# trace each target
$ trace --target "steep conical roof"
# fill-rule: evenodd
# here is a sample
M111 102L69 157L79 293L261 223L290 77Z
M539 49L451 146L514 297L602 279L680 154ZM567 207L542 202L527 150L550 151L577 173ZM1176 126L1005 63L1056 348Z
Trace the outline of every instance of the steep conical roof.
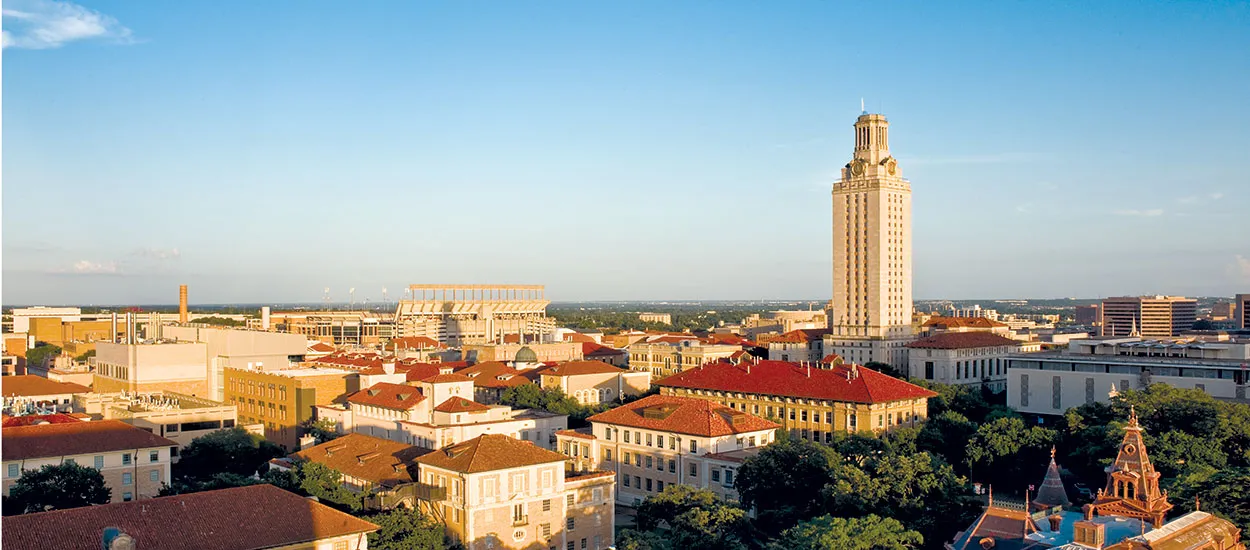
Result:
M1047 472L1043 481L1033 502L1038 508L1049 508L1055 506L1067 506L1071 504L1066 493L1055 458L1055 450L1052 446L1051 453L1051 458Z

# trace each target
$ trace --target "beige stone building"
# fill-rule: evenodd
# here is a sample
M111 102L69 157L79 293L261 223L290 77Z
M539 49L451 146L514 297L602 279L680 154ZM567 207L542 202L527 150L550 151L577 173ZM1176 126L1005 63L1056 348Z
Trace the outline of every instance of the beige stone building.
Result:
M655 323L668 325L672 325L672 316L668 313L651 313L646 312L642 313L639 313L639 320L643 322Z
M745 335L749 337L771 333L782 334L801 329L826 329L828 325L827 311L821 310L797 310L791 311L779 310L760 314L753 314L744 319L742 326Z
M539 374L541 386L545 388L558 388L582 404L595 404L612 402L624 396L635 396L647 392L651 386L651 373L647 371L631 371L597 361L572 361L545 369Z
M1007 369L1006 358L1009 354L1040 350L1040 344L1029 344L988 332L947 332L924 338L910 343L908 378L958 385L982 385L997 393L1006 389Z
M565 431L557 434L560 451L572 458L573 470L605 470L614 472L617 480L617 503L633 506L675 484L710 490L727 500L738 500L733 478L742 459L773 441L778 424L749 413L697 398L654 395L591 417L589 430Z
M131 393L147 393L161 391L171 391L195 396L210 397L209 376L205 344L193 342L125 343L99 342L97 346L97 355L88 361L94 367L93 390L100 393L109 393L125 391Z
M163 338L184 342L193 342L205 345L203 362L207 365L209 389L209 398L220 401L225 400L224 383L224 368L264 370L278 370L287 369L302 361L308 349L308 341L301 336L255 330L201 326L165 326L161 328Z
M313 418L316 406L343 402L354 389L349 382L355 371L333 368L296 368L270 371L224 368L226 403L236 405L239 421L244 424L263 424L265 438L291 451L297 449L300 433L298 426Z
M4 428L0 435L3 439L4 495L8 495L11 487L24 471L37 470L45 465L57 465L72 461L81 466L92 467L100 471L112 495L111 503L156 497L162 484L170 481L171 450L177 447L176 442L122 422L113 420L101 420L11 427Z
M494 361L527 363L575 361L583 359L583 344L575 342L550 342L548 343L531 343L527 344L511 343L466 344L461 346L463 360L471 362L479 362Z
M565 456L504 435L484 435L417 458L420 482L423 486L419 500L420 508L444 523L450 536L470 550L542 548L604 550L614 545L613 475L609 472L566 473Z
M75 395L73 399L73 412L81 413L108 420L118 420L174 441L179 446L174 449L174 462L177 462L177 453L194 439L220 429L236 427L237 411L234 403L229 404L173 392L155 392L139 394L119 393L90 393Z
M301 311L297 312L272 312L269 319L270 327L274 331L300 335L308 339L335 346L349 346L373 348L380 348L397 335L394 315L365 311ZM263 330L264 319L249 319L248 327L252 329Z
M899 379L851 364L835 365L824 368L773 361L733 363L722 362L712 363L655 382L662 394L705 399L778 422L789 431L791 437L831 443L833 432L878 432L896 427L919 425L927 416L927 399L937 394Z
M477 344L504 341L504 334L520 335L518 342L537 340L555 331L555 320L546 316L546 308L550 302L545 298L543 285L410 285L411 298L399 301L395 321L400 337L425 336L450 345Z
M766 342L769 360L802 363L816 363L822 360L826 355L824 351L824 337L829 334L829 329L798 329L767 338L761 336L761 342Z
M732 357L736 353L741 351L743 347L734 345L704 344L695 339L671 339L661 338L650 342L642 341L629 346L629 369L639 371L648 371L656 379L675 374L719 359Z
M826 339L825 353L839 355L847 361L862 364L873 361L887 363L899 369L907 368L907 344L912 338L912 278L911 189L889 149L889 123L883 115L863 113L854 124L855 142L853 158L842 170L841 179L833 184L833 291L829 318L831 333Z
M116 528L129 537L138 550L261 550L368 550L368 534L378 529L377 525L268 484L250 486L163 497L144 501L85 507L3 517L4 545L5 550L28 550L101 548L106 528Z
M1197 301L1193 299L1173 296L1143 296L1141 297L1120 297L1103 299L1101 306L1101 335L1105 337L1117 337L1138 336L1150 338L1164 338L1178 336L1183 332L1191 329L1197 317Z

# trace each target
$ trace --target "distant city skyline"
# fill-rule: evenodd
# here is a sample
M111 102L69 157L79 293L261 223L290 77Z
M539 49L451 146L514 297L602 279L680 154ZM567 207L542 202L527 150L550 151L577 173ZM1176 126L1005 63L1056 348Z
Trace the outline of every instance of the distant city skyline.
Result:
M338 302L355 286L357 300L380 301L383 286L394 301L412 283L544 283L552 301L828 299L830 290L830 188L849 155L859 103L891 120L891 149L912 185L915 300L956 299L973 295L1044 298L1144 295L1227 296L1250 290L1249 133L1250 7L1246 2L950 5L925 4L577 3L412 4L236 3L150 4L16 0L4 5L3 303L12 304L174 304L179 283L189 285L192 304L319 302L326 286Z

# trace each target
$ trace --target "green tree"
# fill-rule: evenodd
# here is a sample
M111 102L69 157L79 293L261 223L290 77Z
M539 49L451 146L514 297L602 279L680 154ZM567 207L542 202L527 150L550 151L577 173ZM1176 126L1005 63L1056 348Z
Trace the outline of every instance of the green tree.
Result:
M977 426L960 413L948 410L934 417L930 417L920 429L916 442L918 450L931 453L942 458L963 474L967 474L966 455L967 442L977 430Z
M968 442L965 463L976 481L999 485L1005 488L1017 487L1040 482L1041 469L1048 461L1050 448L1056 443L1058 435L1055 431L1035 426L1027 427L1022 419L1013 417L999 419L980 426Z
M327 419L320 419L316 420L310 419L301 425L304 433L313 436L319 444L335 439L341 436L338 432L337 425L333 420Z
M924 540L920 533L908 529L897 520L873 515L856 518L836 518L825 515L798 524L784 531L779 539L769 545L770 550L824 550L828 549L849 550L910 550L921 547Z
M446 545L443 525L432 518L418 511L404 508L398 508L393 510L362 516L365 520L373 522L379 526L378 530L368 535L368 547L375 550L443 550Z
M1240 528L1243 533L1250 532L1250 469L1242 468L1218 470L1207 468L1205 472L1182 481L1169 492L1173 494L1172 502L1176 505L1177 513L1193 511L1195 498L1199 499L1201 509L1218 515L1230 520Z
M907 377L906 373L898 369L887 363L874 361L870 361L863 366L867 368L895 378L905 378Z
M659 534L674 548L699 550L728 549L746 549L748 541L754 540L750 524L743 509L735 505L722 501L711 491L695 489L682 485L670 485L662 492L646 499L638 508L638 531ZM638 545L649 544L651 539L640 535L634 543Z
M91 357L95 357L97 353L95 349L91 349L75 357L75 361L80 363L84 363L88 361Z
M298 483L298 490L306 495L316 497L321 501L337 505L341 508L355 512L363 508L363 500L360 494L354 493L342 485L342 473L318 462L303 461L296 464L294 478Z
M63 352L61 347L40 342L34 348L27 350L25 355L27 365L45 367L51 364L51 361Z
M800 439L783 438L767 446L756 455L747 459L739 469L736 485L743 506L756 510L758 526L767 534L774 535L798 522L824 513L824 487L834 481L841 458L835 451L826 446Z
M513 407L538 409L557 414L569 416L569 424L571 428L584 426L588 417L608 409L610 406L605 404L590 406L583 405L575 399L568 396L559 388L541 388L537 384L530 383L511 387L501 394L500 402Z
M10 494L4 509L4 514L19 514L71 508L108 503L111 496L102 476L98 470L69 462L58 465L45 465L37 470L25 471L10 488Z
M174 466L174 479L190 485L205 481L217 474L229 473L241 476L252 476L271 459L285 455L280 447L239 427L216 431L194 439L181 453L179 462Z
M191 323L212 325L217 326L236 327L245 326L246 322L229 318L214 316L208 316L206 317L199 317L191 320Z
M634 529L623 529L619 533L616 539L616 547L620 550L671 550L673 547L669 542L667 538L661 534L653 531L641 531Z

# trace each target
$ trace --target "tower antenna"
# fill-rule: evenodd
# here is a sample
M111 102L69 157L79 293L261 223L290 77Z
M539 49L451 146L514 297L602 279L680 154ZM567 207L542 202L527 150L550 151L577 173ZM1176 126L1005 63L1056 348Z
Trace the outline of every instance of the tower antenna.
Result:
M861 97L861 114L867 114L866 111L864 100L865 99Z

